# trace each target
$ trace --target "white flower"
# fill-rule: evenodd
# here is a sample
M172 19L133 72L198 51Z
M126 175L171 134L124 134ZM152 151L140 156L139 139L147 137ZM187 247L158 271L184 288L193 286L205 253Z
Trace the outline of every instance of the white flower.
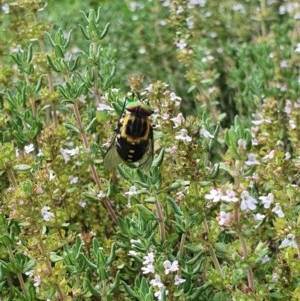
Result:
M245 13L245 8L243 4L239 3L234 3L236 4L233 4L232 10L234 11L238 11L242 13Z
M165 269L165 273L167 276L170 272L174 272L178 271L178 262L176 259L172 264L169 260L165 260L167 261L164 261L163 265Z
M141 46L138 51L140 55L141 54L145 54L146 52L146 48L142 46Z
M129 197L137 194L136 190L137 192L137 190L135 186L133 185L132 185L129 190L130 191L123 193Z
M221 190L217 189L211 189L211 190L207 195L206 193L204 197L209 200L211 200L216 203L220 201L222 196Z
M79 178L77 177L73 177L73 175L70 179L70 184L76 184L77 183Z
M143 272L143 274L145 274L154 273L155 269L154 271L154 266L152 264L148 264L148 265L141 268Z
M49 181L51 181L56 177L55 173L51 170L49 172Z
M26 275L30 277L32 277L34 273L34 271L33 270L29 270L25 272L25 276Z
M242 209L240 210L247 210L247 209L251 210L255 210L256 208L256 206L257 200L255 199L251 196L250 195L248 191L243 191L241 195L241 199L242 199L240 208Z
M276 203L274 208L272 209L272 213L273 212L280 218L284 217L285 216L283 212L279 203Z
M171 120L175 123L174 124L173 128L178 128L185 120L182 113L179 113L176 117L169 119Z
M280 66L282 69L287 68L288 68L288 61L286 60L281 60L280 62Z
M280 280L280 275L277 273L273 273L272 276L272 280L274 281L278 281L279 278Z
M24 148L25 153L28 154L34 151L34 145L33 144L28 144L30 145L26 145Z
M256 159L256 155L254 153L250 153L247 155L248 159L245 163L246 165L250 166L254 165L258 165L260 164Z
M185 47L186 49L187 44L185 40L184 39L180 39L180 40L176 42L176 45L178 49L183 50Z
M279 248L283 248L288 247L297 248L297 244L295 240L295 235L293 234L288 234L284 239L280 245Z
M186 24L188 28L189 29L193 29L194 25L193 16L189 16L186 20Z
M177 275L175 275L174 282L175 285L177 286L185 282L186 280L182 278L181 278Z
M173 145L170 149L170 153L171 155L175 155L177 152L177 146Z
M150 283L152 287L156 287L160 288L164 287L164 285L161 281L161 279L160 275L155 274L154 279L151 280Z
M61 148L60 151L61 154L66 164L70 159L70 156L68 150L69 149L65 149Z
M214 135L210 134L210 132L205 129L203 125L200 130L200 134L205 138L207 139L211 139L214 138Z
M178 7L176 11L176 14L182 14L180 13L184 12L184 10L182 6L181 5L179 6Z
M114 111L114 109L110 106L103 103L99 103L98 107L97 108L98 111Z
M17 53L18 52L23 53L24 51L20 45L19 44L15 46L10 48L10 53Z
M165 20L159 20L158 23L160 26L165 26L169 23Z
M77 148L70 149L69 152L70 155L73 156L77 155L79 152L79 147L75 147Z
M292 130L296 129L297 127L297 126L294 120L290 119L289 121L289 125Z
M270 261L270 257L267 255L266 254L262 261L263 265L264 264Z
M245 150L247 145L247 141L244 139L239 139L237 142L238 147Z
M150 252L142 258L144 259L143 264L144 266L142 268L143 274L155 273L154 272L155 270L153 264L155 260L155 257L153 252Z
M232 215L233 214L222 211L220 211L220 212L217 217L216 219L217 219L219 225L222 226L226 225L230 225L232 219Z
M238 198L235 196L235 192L232 190L226 190L226 194L221 196L221 200L227 202L234 202L232 203L238 202Z
M8 14L10 10L10 9L8 4L2 4L1 8L3 12L3 13Z
M258 213L254 215L254 220L258 221L262 221L265 217L265 215L263 214Z
M288 152L286 152L285 155L285 160L289 160L291 158L291 154Z
M203 7L205 7L206 3L206 0L189 0L188 2L188 6L189 8L193 8L198 5L198 6Z
M169 118L169 114L167 113L165 113L160 117L164 120L168 120Z
M288 115L289 115L291 114L294 107L292 101L290 100L286 100L284 112Z
M61 154L65 162L66 163L70 161L70 157L78 154L79 152L79 147L77 147L73 149L68 150L70 149L65 149L61 148L60 151Z
M45 221L49 221L53 216L54 218L54 214L50 212L49 211L49 207L45 206L41 209L41 213L43 217L43 218Z
M143 264L144 265L153 264L155 260L155 256L153 252L150 252L142 258L144 259Z
M175 135L175 139L184 141L189 142L193 141L192 140L192 139L189 135L188 137L187 130L185 129L181 129L180 132L180 134L176 136Z
M251 122L255 125L260 125L264 123L266 123L270 124L272 121L269 119L259 118L261 119L254 120Z
M130 242L132 247L133 245L133 248L136 244L140 244L141 242L141 240L139 239L131 239Z
M165 299L163 299L164 296L163 295L165 291L165 295L168 295L168 290L165 290L165 286L164 286L162 287L157 291L154 293L154 295L157 299L157 300L161 301Z
M105 198L107 196L105 194L102 190L100 191L99 192L97 195L98 198L101 199Z
M272 203L274 199L274 195L271 193L269 193L268 196L260 196L259 198L262 202L264 206L265 209L266 207L266 209L270 208L271 204Z
M267 154L264 158L263 156L264 161L265 159L269 159L269 160L273 159L275 151L276 150L271 150L269 154Z
M36 276L34 276L34 284L32 284L36 287L40 286L41 280L40 276L38 275Z
M170 95L170 100L174 102L179 101L181 101L181 97L178 96L174 93L176 92L171 92Z
M128 255L133 256L137 256L140 254L138 252L133 250L129 250Z
M79 204L80 207L85 208L87 206L87 202L85 201L80 201Z

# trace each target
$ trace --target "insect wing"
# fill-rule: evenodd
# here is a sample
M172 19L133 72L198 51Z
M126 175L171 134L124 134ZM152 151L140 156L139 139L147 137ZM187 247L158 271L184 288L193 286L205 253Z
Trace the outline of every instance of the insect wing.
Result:
M148 171L150 168L151 167L154 155L154 143L152 129L151 127L151 132L149 140L147 147L147 149L143 157L139 162L139 168L143 169L144 171Z
M103 163L104 164L104 168L108 170L111 170L117 167L118 164L122 161L118 154L116 147L116 142L117 134L116 134L106 154L105 155Z

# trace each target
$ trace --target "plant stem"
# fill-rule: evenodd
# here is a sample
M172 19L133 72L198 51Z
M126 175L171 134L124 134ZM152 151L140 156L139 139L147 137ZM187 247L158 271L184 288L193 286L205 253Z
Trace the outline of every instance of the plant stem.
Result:
M210 245L209 248L209 252L213 263L215 268L219 274L223 277L220 265L215 252L214 248ZM209 229L208 224L206 218L205 218L203 223L204 227L204 231L205 233L209 233Z
M25 296L27 296L27 293L23 277L21 272L17 272L16 270L16 274L20 284L22 291ZM10 262L16 263L16 261L13 251L9 246L8 248L9 256L10 258Z
M179 259L182 259L183 253L183 249L185 244L186 238L186 233L184 233L183 235L182 233L179 249L179 256L178 254Z
M45 264L47 269L47 273L49 277L53 274L53 272L51 264L48 258L49 257L48 254L45 249L44 246L42 236L42 234L39 240L40 242L38 246L41 254L44 259ZM61 288L59 284L56 284L56 289L58 296L58 300L60 301L64 301L65 299L64 295ZM37 225L36 227L39 229Z
M16 187L17 185L17 183L15 175L12 169L10 168L9 167L6 171L11 184L12 184L13 187Z
M165 226L163 214L159 203L158 200L156 200L155 205L156 213L159 225L161 240L164 241L165 241L166 238L165 233Z
M75 102L73 105L74 115L75 113L75 118L81 134L81 138L85 149L87 154L89 153L89 147L88 142L81 119L77 103ZM101 183L96 170L95 166L92 164L90 164L90 168L94 182L95 182L99 191L102 191ZM111 206L110 202L107 198L103 198L102 200L107 210L116 224L118 223L117 218L114 211Z
M234 207L234 211L233 216L234 222L237 227L237 231L239 239L241 243L241 246L244 260L248 259L248 251L246 243L244 238L239 228L240 216L240 207L237 203ZM236 163L235 178L235 182L234 184L237 191L240 187L241 169L242 171L243 162L241 161L237 161ZM256 291L255 290L254 283L254 277L253 272L251 267L249 267L247 273L248 285L252 292Z
M247 277L248 281L248 285L252 292L254 292L255 287L254 286L253 272L251 267L249 267L248 270ZM246 260L248 256L248 251L246 243L244 237L240 234L239 233L239 237L241 244L244 260Z

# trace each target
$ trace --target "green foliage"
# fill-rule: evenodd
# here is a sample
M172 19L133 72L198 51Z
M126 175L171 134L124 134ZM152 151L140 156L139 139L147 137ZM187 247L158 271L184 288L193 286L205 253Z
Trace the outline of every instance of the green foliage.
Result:
M0 49L0 300L174 300L207 301L230 300L300 300L299 177L300 136L299 85L300 40L296 33L299 20L296 2L264 1L138 1L52 1L29 0L1 2L0 39L4 42ZM155 111L151 116L154 128L155 154L151 168L146 172L134 165L120 164L111 174L103 168L103 158L114 136L126 98L137 95Z

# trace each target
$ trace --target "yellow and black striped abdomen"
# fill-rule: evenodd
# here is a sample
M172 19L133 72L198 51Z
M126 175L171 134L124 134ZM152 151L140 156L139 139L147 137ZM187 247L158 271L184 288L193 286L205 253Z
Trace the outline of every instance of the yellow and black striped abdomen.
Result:
M133 114L129 114L124 116L124 118L120 120L121 126L119 135L117 137L116 145L117 151L119 155L124 161L129 162L136 162L140 160L148 149L148 145L153 135L152 126L148 117L144 116L138 116Z

